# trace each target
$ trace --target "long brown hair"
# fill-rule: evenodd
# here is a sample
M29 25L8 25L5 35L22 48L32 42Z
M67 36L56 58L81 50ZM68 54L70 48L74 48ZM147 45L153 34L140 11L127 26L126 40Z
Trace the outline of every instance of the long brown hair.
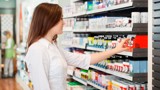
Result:
M35 8L32 19L31 23L28 37L27 42L27 46L29 47L35 42L46 35L51 28L57 24L60 20L62 16L62 9L59 5L55 4L46 3L42 3L40 4ZM53 38L55 37L55 40L57 36L54 36Z

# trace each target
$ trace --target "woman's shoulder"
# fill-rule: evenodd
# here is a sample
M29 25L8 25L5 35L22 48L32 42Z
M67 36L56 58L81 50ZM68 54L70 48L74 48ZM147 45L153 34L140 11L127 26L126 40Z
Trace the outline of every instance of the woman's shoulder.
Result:
M44 51L45 50L43 46L44 45L42 45L38 42L33 43L29 48L28 51L35 51L39 52L40 51Z

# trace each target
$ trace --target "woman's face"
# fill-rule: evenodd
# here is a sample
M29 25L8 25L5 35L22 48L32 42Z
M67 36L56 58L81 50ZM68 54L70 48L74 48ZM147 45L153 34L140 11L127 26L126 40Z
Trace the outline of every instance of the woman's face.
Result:
M53 33L54 35L57 34L58 35L63 33L63 28L64 22L62 17L59 22L53 27L51 28L50 33Z
M9 33L5 35L7 36L5 37L10 38L11 35Z

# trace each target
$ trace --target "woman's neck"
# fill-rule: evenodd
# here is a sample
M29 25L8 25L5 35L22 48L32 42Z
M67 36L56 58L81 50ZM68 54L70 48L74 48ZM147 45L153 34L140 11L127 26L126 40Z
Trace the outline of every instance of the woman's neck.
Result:
M44 38L50 42L51 43L53 43L53 41L51 37L45 36Z

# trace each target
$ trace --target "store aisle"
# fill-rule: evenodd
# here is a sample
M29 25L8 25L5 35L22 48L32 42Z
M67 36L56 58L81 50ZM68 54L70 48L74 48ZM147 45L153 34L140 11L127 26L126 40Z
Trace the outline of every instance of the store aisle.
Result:
M16 81L15 78L10 78L8 79L0 79L0 90L23 90L20 86Z

